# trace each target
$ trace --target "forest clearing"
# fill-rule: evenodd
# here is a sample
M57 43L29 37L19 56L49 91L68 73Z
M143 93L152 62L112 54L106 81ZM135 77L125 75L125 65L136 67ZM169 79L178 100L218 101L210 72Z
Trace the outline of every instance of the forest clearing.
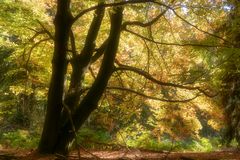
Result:
M240 143L240 0L234 0L88 0L84 1L76 0L0 0L0 159L121 159L181 159L185 160L200 159L240 159L239 147Z

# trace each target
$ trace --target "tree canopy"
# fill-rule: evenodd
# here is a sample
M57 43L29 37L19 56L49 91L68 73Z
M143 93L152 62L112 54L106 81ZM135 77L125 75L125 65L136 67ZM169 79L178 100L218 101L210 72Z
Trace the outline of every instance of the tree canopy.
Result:
M0 5L0 62L0 83L0 124L5 127L12 123L17 128L33 128L41 136L38 147L40 153L57 153L65 155L69 152L72 142L82 137L81 129L100 128L105 130L116 139L154 139L159 143L166 138L175 141L193 139L198 139L202 137L225 135L224 141L228 144L234 140L240 143L239 132L240 123L239 98L239 30L239 0L193 0L173 0L169 1L151 0L132 0L100 1L58 0L54 1L38 0L1 0Z

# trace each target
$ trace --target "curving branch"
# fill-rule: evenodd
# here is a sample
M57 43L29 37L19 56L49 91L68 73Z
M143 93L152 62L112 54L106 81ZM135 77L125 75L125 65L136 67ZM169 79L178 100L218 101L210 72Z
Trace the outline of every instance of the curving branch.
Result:
M160 6L164 6L167 10L171 10L176 16L189 25L193 27L199 31L209 35L216 38L220 39L229 44L233 44L222 37L219 36L208 32L191 23L178 14L175 10L175 9L170 6L165 4L161 2L159 2L155 0L132 0L130 1L123 1L115 3L111 3L105 4L102 6L106 8L108 7L121 6L129 4L135 4L142 3L151 2ZM73 23L77 20L82 16L87 13L96 9L99 7L99 3L98 5L93 6L82 11L73 18ZM140 22L132 22L136 25L141 26L149 25ZM158 16L160 16L161 14ZM152 24L148 24L150 25ZM156 20L157 22L157 19ZM131 23L130 24L131 26Z
M191 23L182 17L178 14L176 12L174 9L171 9L176 16L184 22L189 25L193 27L199 31L211 36L222 40L223 41L229 44L233 44L232 43L222 37L219 36L206 31L202 29L201 29L195 25Z
M28 57L25 64L25 67L28 68L28 66L32 53L32 52L34 49L35 48L43 42L50 40L50 38L47 38L40 40L34 44L33 45L30 49L28 53Z
M195 96L191 98L182 100L180 100L166 99L150 96L137 91L133 90L129 88L117 87L108 87L105 89L110 90L118 90L130 92L136 94L145 98L152 99L152 100L156 100L164 102L177 103L184 103L189 102L195 99L201 95L198 94Z
M152 25L156 22L166 13L168 9L167 9L162 12L157 16L150 21L146 23L141 22L137 21L127 21L122 24L122 28L124 29L128 26L134 26L147 27Z
M138 68L136 68L134 67L121 64L117 61L115 61L119 67L117 67L116 66L115 71L130 71L138 74L144 77L154 83L162 86L174 87L177 88L189 90L194 90L198 91L208 97L214 97L218 94L213 94L209 93L205 90L200 88L201 87L195 87L189 86L178 84L173 83L163 82L159 80L158 80L151 75L145 71Z
M148 38L137 33L126 28L124 28L124 31L128 32L138 37L150 42L161 45L177 46L185 47L186 46L200 47L213 48L217 47L220 48L232 48L232 46L218 45L211 45L203 44L187 43L172 43L162 42L156 41L152 39Z
M209 35L216 38L220 39L229 44L230 44L234 45L232 43L222 37L219 36L208 32L202 29L201 29L195 25L188 21L177 13L174 8L171 7L167 5L160 2L154 1L154 3L165 7L170 10L180 19L187 24L193 27L199 31Z
M136 4L149 2L156 3L159 5L166 6L168 5L163 4L160 2L155 2L155 0L130 0L128 1L124 1L113 3L104 4L103 7L108 8L108 7L112 7L121 6L129 4ZM93 6L84 10L83 10L79 13L73 18L73 22L77 21L77 20L85 14L91 11L95 10L99 7L99 3L98 5Z
M167 63L166 62L166 61L161 51L160 52L160 48L158 44L154 43L155 44L160 55L163 62L164 66L166 70L166 71L170 73L170 71ZM153 39L151 40L155 41L152 33L152 27L150 27L148 28L149 34L149 39Z
M51 32L48 30L46 28L42 23L42 21L41 23L38 19L37 21L42 28L45 33L53 40L55 39Z
M38 36L46 33L44 30L40 30L40 31L33 29L29 27L27 28L29 29L35 32L35 33L29 40L30 42L34 42L35 38L38 37Z

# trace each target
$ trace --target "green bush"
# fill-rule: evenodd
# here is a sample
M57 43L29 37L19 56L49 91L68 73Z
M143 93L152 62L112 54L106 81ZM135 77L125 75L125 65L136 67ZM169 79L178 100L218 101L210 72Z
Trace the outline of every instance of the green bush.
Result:
M84 146L84 147L91 148L95 148L104 149L104 145L103 144L111 143L111 141L112 139L110 134L105 130L104 129L96 130L89 128L82 128L77 135L77 139L78 143ZM102 147L101 145L102 142Z
M36 148L38 144L39 140L39 135L34 134L36 135L31 134L26 130L19 130L11 132L3 133L0 138L0 144L3 146L13 148L29 149Z
M190 151L194 151L209 152L217 149L221 147L221 142L220 138L217 137L213 138L207 138L203 137L199 139L191 139L183 141L181 141L177 142L177 145L176 149L180 151L186 151L186 150Z
M152 136L150 132L143 132L139 133L135 132L129 133L124 133L124 131L118 140L118 142L124 145L128 145L130 147L135 148L139 148L153 150L157 151L161 150L174 151L196 151L207 152L215 150L221 147L221 141L219 137L209 138L202 137L198 139L194 139L190 138L185 140L178 140L180 141L173 140L172 141L170 137L163 137L160 141L156 138ZM124 138L126 140L121 140Z

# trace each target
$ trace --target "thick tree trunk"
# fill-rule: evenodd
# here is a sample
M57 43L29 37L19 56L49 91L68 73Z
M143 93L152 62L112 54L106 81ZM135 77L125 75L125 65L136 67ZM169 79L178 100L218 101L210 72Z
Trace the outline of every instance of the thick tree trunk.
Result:
M113 71L114 64L114 60L117 52L121 30L122 17L122 13L123 9L119 7L114 9L114 10L111 14L111 26L108 45L107 46L104 55L101 67L96 79L86 96L83 99L73 115L72 114L72 118L74 125L75 129L78 130L82 125L88 117L92 111L96 109L99 101L105 89ZM71 122L69 119L66 124L61 128L60 136L58 138L58 142L57 146L56 151L57 152L64 155L68 154L69 144L73 141L75 134L73 131L73 127Z
M85 42L85 46L80 54L75 54L73 58L75 63L72 63L74 71L73 71L70 88L69 87L70 94L73 93L74 97L70 97L63 104L64 83L67 67L67 61L66 57L68 48L68 40L70 36L72 23L73 23L73 18L70 11L70 0L58 0L57 3L58 4L56 17L55 18L55 27L54 52L52 64L52 74L48 96L48 105L46 117L42 134L38 149L40 153L59 153L64 155L68 154L68 146L73 141L75 133L73 131L73 125L77 131L95 108L96 109L98 103L106 87L112 73L114 65L114 61L118 46L121 29L122 17L122 8L115 8L111 15L111 27L107 45L101 67L97 77L90 90L80 103L75 107L79 95L78 93L81 88L81 80L84 75L84 70L91 62L91 60L95 46L95 42L102 21L104 10L104 6L101 5L97 8L95 16L90 27L88 35ZM66 119L66 112L62 112L66 104L70 109L72 114L71 118Z
M64 80L66 72L67 64L66 56L69 36L70 31L72 23L72 16L70 10L70 0L58 0L58 4L57 13L55 19L55 28L54 51L52 63L52 75L50 83L49 91L48 96L47 112L41 139L39 144L38 149L40 153L54 153L56 145L58 138L57 136L59 132L60 126L60 118L63 105L62 104L64 84Z

